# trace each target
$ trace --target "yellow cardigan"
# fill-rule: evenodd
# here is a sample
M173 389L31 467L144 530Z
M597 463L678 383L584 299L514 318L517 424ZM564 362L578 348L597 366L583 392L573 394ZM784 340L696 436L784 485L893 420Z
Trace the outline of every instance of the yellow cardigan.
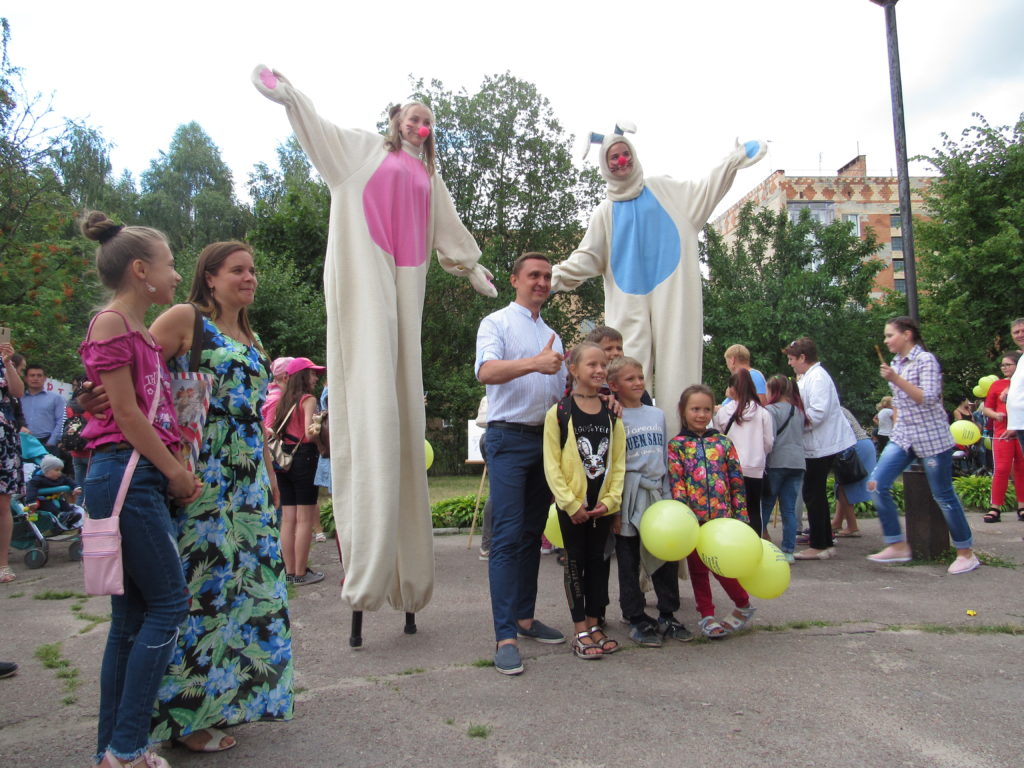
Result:
M584 467L575 443L573 422L571 415L567 427L566 445L560 445L560 430L558 422L556 404L550 408L546 414L544 428L544 469L548 485L554 496L556 506L571 515L575 513L586 504L587 480ZM611 433L605 476L600 491L598 501L607 507L609 516L620 510L625 471L625 434L621 419L616 418Z

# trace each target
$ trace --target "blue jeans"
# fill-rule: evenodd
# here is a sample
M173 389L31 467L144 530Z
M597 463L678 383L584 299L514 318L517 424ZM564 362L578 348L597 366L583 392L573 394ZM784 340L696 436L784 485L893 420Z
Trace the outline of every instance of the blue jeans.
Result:
M906 541L899 519L898 509L891 492L892 484L917 457L913 451L906 451L891 440L886 446L868 480L868 488L872 495L883 529L883 540L886 545ZM972 548L972 534L961 503L952 485L952 454L955 449L951 448L939 454L921 458L926 477L934 499L944 515L954 546L959 549Z
M545 525L551 497L544 474L542 435L495 428L489 428L485 434L492 506L492 530L488 566L492 614L496 640L514 639L517 635L517 620L534 618L540 557L540 537Z
M179 627L188 615L188 593L168 506L166 478L146 458L140 458L120 513L125 594L111 596L111 622L100 674L101 691L98 725L97 762L107 750L122 760L131 760L143 754L149 746L150 723L158 688L175 650ZM94 454L84 487L84 502L90 518L109 517L132 450L118 450Z
M778 499L783 528L783 533L780 547L783 552L792 553L795 549L797 531L796 504L801 493L805 470L793 468L770 468L766 469L767 487L763 490L761 502L761 518L765 526Z

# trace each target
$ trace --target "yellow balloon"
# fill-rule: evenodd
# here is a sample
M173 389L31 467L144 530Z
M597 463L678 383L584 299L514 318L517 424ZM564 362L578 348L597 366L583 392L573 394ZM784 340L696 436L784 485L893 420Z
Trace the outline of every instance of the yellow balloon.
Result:
M983 388L981 384L974 386L972 392L976 398L981 398L987 396L987 388Z
M555 504L551 504L549 510L547 522L545 526L544 534L550 543L555 547L560 549L564 548L564 543L558 518L558 511Z
M752 572L758 565L762 557L761 539L748 524L734 518L718 518L709 521L701 526L696 549L701 559L709 569L722 576L733 578L740 578Z
M991 374L986 376L979 379L979 383L985 384L986 382L990 385L994 383L999 380L999 376L995 374Z
M431 444L425 440L425 459L426 469L429 470L434 460L434 453Z
M654 557L666 561L677 561L687 557L695 549L700 529L696 516L684 503L673 500L661 500L650 505L644 512L640 522L639 531L643 545Z
M763 552L760 564L748 575L739 579L740 584L750 595L763 599L773 599L784 593L790 584L791 574L790 567L783 552L770 542L763 539L761 543Z
M985 437L984 440L984 445L986 449L987 450L991 451L992 449L992 439L989 437Z
M950 432L952 437L957 444L967 446L974 444L981 438L981 430L974 422L966 420L959 420L950 425Z

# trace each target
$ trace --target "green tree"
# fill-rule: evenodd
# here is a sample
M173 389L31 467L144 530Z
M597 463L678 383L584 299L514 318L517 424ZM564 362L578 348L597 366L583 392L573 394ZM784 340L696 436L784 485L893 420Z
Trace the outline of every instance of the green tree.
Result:
M50 109L41 103L40 96L29 96L23 87L19 70L8 60L9 27L6 19L0 19L0 323L12 328L15 347L33 361L42 364L52 376L68 380L81 366L76 352L86 328L90 308L96 304L99 292L80 241L69 238L75 216L74 205L64 194L56 162L70 144L68 128L47 128Z
M231 172L221 158L219 149L196 122L190 122L177 128L167 152L161 152L141 178L142 193L139 202L141 220L167 233L174 252L185 250L198 251L208 243L243 237L250 222L250 213L235 198Z
M743 343L752 353L754 366L769 376L775 373L793 374L780 350L793 339L806 335L815 340L821 360L834 379L844 404L864 421L873 411L871 405L883 390L873 343L881 334L881 318L872 308L870 292L882 262L872 256L878 248L873 233L861 240L853 234L850 225L839 221L826 226L812 219L806 210L795 223L786 212L755 208L751 202L742 208L734 240L728 244L710 226L705 228L699 251L707 276L704 282L704 330L707 337L704 353L704 379L720 398L729 375L724 362L724 349L735 343Z
M943 363L948 400L956 399L983 375L998 372L994 362L1002 351L1016 348L1009 334L1009 321L1024 314L1020 288L1024 283L1024 113L1013 126L991 127L982 115L974 115L979 123L964 130L956 141L944 133L942 145L926 158L941 175L924 194L930 219L914 224L919 258L923 335Z

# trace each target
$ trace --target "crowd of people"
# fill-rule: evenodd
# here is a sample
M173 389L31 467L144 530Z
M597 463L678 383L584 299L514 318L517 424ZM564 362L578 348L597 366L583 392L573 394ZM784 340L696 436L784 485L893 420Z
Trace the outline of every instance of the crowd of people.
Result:
M95 763L108 768L169 765L152 747L170 739L195 752L220 752L237 744L225 729L238 723L292 718L295 692L287 589L323 580L307 563L319 525L318 488L331 486L350 502L341 511L348 602L358 612L387 600L412 612L430 598L433 561L409 543L424 521L384 539L352 521L353 508L415 517L421 500L421 448L410 444L394 459L395 440L423 423L419 357L406 343L419 329L426 256L435 247L444 267L493 297L494 289L433 165L432 113L419 103L392 110L388 137L341 131L315 116L311 104L278 73L258 68L253 80L264 95L285 105L305 148L334 190L369 168L365 195L336 195L331 220L343 220L349 197L373 214L372 243L345 241L327 261L329 361L326 368L304 357L270 359L248 317L258 284L253 249L241 241L212 243L199 256L186 303L173 304L180 276L165 234L149 227L120 225L98 211L84 216L81 233L97 243L96 268L111 298L93 317L79 351L85 373L70 403L46 389L46 372L0 343L0 582L10 582L11 498L26 494L19 434L30 434L55 454L65 438L69 461L43 459L38 472L60 474L70 462L88 519L120 518L124 589L111 598L111 622L103 658ZM474 372L487 391L484 448L490 479L487 559L497 672L511 676L524 672L519 640L564 644L565 634L535 617L542 534L553 497L564 550L564 579L576 658L596 661L622 648L607 630L611 552L618 558L619 607L633 642L650 647L694 638L680 619L679 566L648 553L638 533L643 512L661 498L685 502L701 525L721 517L744 521L761 537L777 504L782 524L781 549L789 560L832 560L836 537L860 535L852 506L871 498L880 513L885 548L868 559L884 564L911 559L892 495L893 480L912 462L919 459L958 549L950 574L978 568L969 525L951 484L953 445L942 404L941 371L911 318L892 318L883 331L892 360L879 368L893 395L878 404L878 459L872 442L844 407L812 339L803 336L782 349L796 377L762 375L741 344L726 350L730 379L724 394L695 381L670 391L685 369L654 355L649 339L631 325L626 338L644 338L643 349L631 350L621 331L603 325L569 353L541 315L556 279L567 285L601 271L598 236L588 233L589 254L555 269L543 253L524 253L512 266L513 302L481 320ZM991 390L984 412L997 426L997 473L988 521L998 520L1009 473L1023 473L1024 377L1013 377L1019 354L1002 358L1007 383ZM733 607L717 613L708 568L695 552L685 559L703 636L716 641L747 627L756 610L739 581L714 574ZM620 204L647 198L632 145L611 135L602 144L601 168ZM189 453L173 383L188 377L208 383L209 403L193 455ZM380 268L379 292L345 303L346 275L359 276L369 253L394 257ZM736 148L713 181L722 195L736 171L764 154L754 141ZM372 365L399 384L395 402L362 386L358 403L346 397ZM398 309L366 335L338 332L365 305L377 308ZM347 441L384 411L392 436L359 434L367 449L357 456ZM655 313L673 310L668 284L647 275ZM315 388L328 368L339 402L328 420L326 387L318 407ZM386 450L395 484L364 470L380 450ZM653 356L662 365L658 409L646 388ZM806 507L808 547L797 552L799 498ZM648 577L656 595L658 617L646 614L643 586ZM835 518L830 511L826 478L837 474ZM674 239L673 270L692 243ZM423 578L392 578L401 561ZM1013 323L1013 338L1024 348L1023 319ZM608 273L605 280L636 280L639 274ZM148 326L147 311L172 304ZM288 457L275 464L272 443Z

